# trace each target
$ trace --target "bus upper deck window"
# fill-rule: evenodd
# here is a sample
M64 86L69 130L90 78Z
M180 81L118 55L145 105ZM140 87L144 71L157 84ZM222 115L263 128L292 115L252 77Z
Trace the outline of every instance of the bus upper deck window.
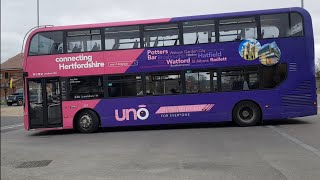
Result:
M140 48L140 35L139 26L126 26L122 27L111 27L105 28L105 50L109 50L126 49L133 49Z
M69 53L81 52L96 51L100 51L101 49L101 39L100 30L98 29L91 29L89 30L75 31L71 31L67 33L67 41L68 45L67 48Z
M290 13L290 36L302 36L304 35L303 24L303 20L301 15L297 13Z
M265 39L268 38L288 37L289 35L289 18L288 14L272 14L270 15L262 15L260 19L261 23L261 37Z
M215 27L214 20L202 20L200 21L192 21L184 22L183 25L183 34L184 44L197 44L206 43L215 42Z
M159 25L146 25L144 28L144 39L145 47L152 47L171 46L180 45L179 37L179 33L178 24L161 24Z
M256 22L254 17L249 17L247 18L240 18L224 19L220 20L219 25L219 36L220 42L224 42L241 40L249 38L257 39L257 27Z
M57 54L64 53L63 50L63 32L61 31L57 31L55 32L43 32L39 33L34 36L33 37L30 44L29 55L38 55Z

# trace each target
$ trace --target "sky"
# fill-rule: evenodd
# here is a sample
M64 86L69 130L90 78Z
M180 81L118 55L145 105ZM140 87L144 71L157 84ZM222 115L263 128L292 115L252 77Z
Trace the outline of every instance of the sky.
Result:
M215 0L160 0L156 1L152 0L92 0L88 1L80 0L39 0L40 4L40 25L50 25L59 26L64 25L85 24L109 22L161 18L167 18L185 16L209 14L215 14L229 12L269 9L289 7L301 7L301 0L225 0L221 1ZM1 62L5 61L9 58L21 52L23 39L25 35L29 30L37 25L37 0L1 0ZM320 2L317 0L304 0L304 7L311 14L313 22L315 45L315 55L316 59L320 59Z

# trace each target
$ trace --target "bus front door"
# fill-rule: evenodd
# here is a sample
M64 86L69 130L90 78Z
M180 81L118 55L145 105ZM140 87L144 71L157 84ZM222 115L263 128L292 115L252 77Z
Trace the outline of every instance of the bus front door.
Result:
M51 78L49 79L34 79L28 80L28 91L29 113L29 125L30 129L37 128L47 128L62 127L62 121L61 100L60 87L60 83L58 78Z

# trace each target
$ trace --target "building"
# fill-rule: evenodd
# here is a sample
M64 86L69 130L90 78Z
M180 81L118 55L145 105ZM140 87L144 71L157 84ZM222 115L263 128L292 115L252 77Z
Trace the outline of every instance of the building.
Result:
M280 50L275 42L272 43L268 44L267 44L263 46L262 47L259 51L260 61L262 64L267 65L272 65L277 64L280 58L281 54Z
M258 49L256 45L256 43L255 41L252 45L252 43L248 41L243 48L241 54L242 52L242 57L247 60L253 60L257 58L258 56Z
M9 95L15 92L15 91L23 89L23 55L24 54L20 53L1 64L0 70L1 88L1 100L3 100ZM14 88L10 89L9 84L11 77L13 81L13 87Z

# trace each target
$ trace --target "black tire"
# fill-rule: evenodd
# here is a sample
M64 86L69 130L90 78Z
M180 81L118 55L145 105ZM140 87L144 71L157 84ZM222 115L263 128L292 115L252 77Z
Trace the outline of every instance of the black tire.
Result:
M12 106L12 103L7 103L8 106Z
M95 111L91 110L88 109L83 111L76 117L75 121L75 125L76 129L82 133L92 133L97 131L99 127L100 121L99 122L99 117Z
M257 125L261 122L262 114L260 109L258 105L255 103L251 101L243 101L239 103L233 108L233 120L237 125L242 126L253 126Z
M20 106L24 105L23 104L23 100L22 99L18 99L17 101L17 105Z

